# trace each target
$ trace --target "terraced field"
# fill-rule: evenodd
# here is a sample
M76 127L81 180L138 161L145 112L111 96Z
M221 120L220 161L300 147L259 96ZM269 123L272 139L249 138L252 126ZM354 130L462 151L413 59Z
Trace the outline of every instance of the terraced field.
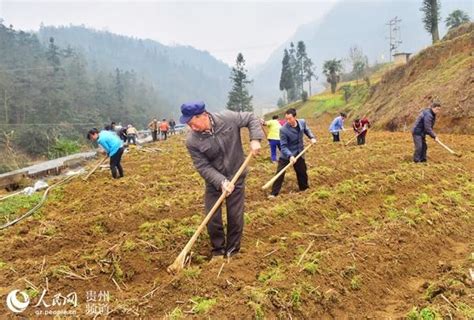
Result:
M124 156L125 179L111 180L108 171L97 172L87 183L78 178L53 192L45 206L35 215L0 233L0 295L3 299L12 289L27 290L32 303L21 315L32 316L45 306L35 307L44 288L48 289L45 298L50 302L55 293L77 292L78 305L65 307L82 317L86 314L86 292L105 290L110 293L109 317L247 319L343 319L368 318L377 319L407 317L414 319L431 316L459 319L473 318L473 283L468 269L474 267L474 246L472 234L474 227L474 144L470 136L442 135L440 139L463 154L461 158L454 157L430 140L428 164L411 163L412 143L409 133L368 132L368 145L362 147L332 143L324 125L312 123L320 142L306 154L311 189L298 193L294 172L287 173L281 196L269 201L261 187L274 174L275 166L270 162L268 146L264 145L261 155L252 160L247 180L246 223L241 254L224 263L209 263L208 235L203 234L194 247L190 263L180 275L172 276L165 271L188 240L203 217L203 181L193 168L181 135L154 145L160 152L144 152L134 149ZM2 318L15 316L1 303ZM27 210L19 205L14 214Z

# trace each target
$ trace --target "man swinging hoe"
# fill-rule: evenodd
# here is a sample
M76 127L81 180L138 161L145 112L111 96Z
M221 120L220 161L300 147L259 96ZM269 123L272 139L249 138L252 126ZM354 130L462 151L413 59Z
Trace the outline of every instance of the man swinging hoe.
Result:
M205 180L205 192L204 201L207 215L184 249L168 269L169 272L175 273L182 269L187 255L200 233L206 226L211 240L213 258L229 257L239 253L244 224L244 211L246 167L252 156L258 153L261 147L260 141L264 136L259 120L253 113L225 111L218 113L211 113L206 110L204 102L189 102L182 105L180 122L187 124L191 129L186 141L186 145L196 169ZM240 133L240 129L245 127L249 129L251 153L245 159ZM227 231L225 234L222 219L221 204L226 200L227 216Z

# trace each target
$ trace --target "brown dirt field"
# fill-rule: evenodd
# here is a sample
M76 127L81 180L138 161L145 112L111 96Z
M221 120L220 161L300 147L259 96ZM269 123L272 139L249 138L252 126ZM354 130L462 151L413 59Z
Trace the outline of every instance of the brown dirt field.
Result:
M57 293L77 292L79 299L76 315L82 318L86 315L86 291L109 290L111 297L109 318L165 318L260 319L392 319L403 318L414 308L428 307L440 316L461 319L473 314L473 285L468 269L474 267L474 246L472 235L474 227L474 143L471 136L443 135L439 138L463 155L455 158L429 139L429 163L416 165L410 161L413 147L410 133L369 132L366 147L333 145L329 133L315 129L321 142L309 150L306 156L311 189L298 193L294 172L290 171L286 176L281 196L270 202L260 187L273 175L275 168L269 160L269 149L263 141L262 155L253 160L247 179L246 220L241 254L226 263L218 277L221 264L209 264L208 234L202 234L194 247L191 266L175 278L165 271L184 246L203 217L203 181L194 169L184 146L183 136L173 136L169 141L148 145L160 148L160 152L144 152L134 149L124 156L125 179L111 180L109 171L96 172L87 183L77 178L54 192L39 213L0 233L0 305L1 318L17 318L5 306L5 296L13 289L49 288L48 301ZM196 297L217 300L208 310L199 310ZM21 316L33 317L38 309L30 305ZM298 265L299 259L312 240L313 245ZM31 299L34 305L38 300L37 296ZM345 132L343 140L352 135ZM326 129L326 124L314 128Z

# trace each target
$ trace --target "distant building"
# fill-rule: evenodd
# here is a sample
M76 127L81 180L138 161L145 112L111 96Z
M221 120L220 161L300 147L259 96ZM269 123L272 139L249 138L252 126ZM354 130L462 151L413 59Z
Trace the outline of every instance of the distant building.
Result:
M394 59L394 63L395 65L406 64L408 61L411 54L412 53L406 53L401 52L393 54Z

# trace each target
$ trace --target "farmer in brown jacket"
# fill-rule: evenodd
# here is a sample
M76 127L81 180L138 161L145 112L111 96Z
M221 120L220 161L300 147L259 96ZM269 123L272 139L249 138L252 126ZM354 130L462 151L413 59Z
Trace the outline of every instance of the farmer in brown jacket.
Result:
M157 119L155 118L148 124L148 128L151 130L153 142L157 140L157 136L159 128L159 123Z
M246 172L240 177L234 186L230 181L244 161L244 154L241 140L240 129L246 126L249 130L250 136L250 148L252 153L257 154L261 148L260 141L264 136L258 118L249 112L240 112L224 111L220 113L210 113L206 111L204 102L189 102L182 105L180 122L188 124L192 131L187 135L186 145L195 167L205 181L205 209L207 214L225 190L229 195L226 200L227 214L227 238L223 228L221 207L217 210L207 226L212 246L212 256L231 256L239 252L244 223L244 204L245 196L244 191L245 187L244 183Z

